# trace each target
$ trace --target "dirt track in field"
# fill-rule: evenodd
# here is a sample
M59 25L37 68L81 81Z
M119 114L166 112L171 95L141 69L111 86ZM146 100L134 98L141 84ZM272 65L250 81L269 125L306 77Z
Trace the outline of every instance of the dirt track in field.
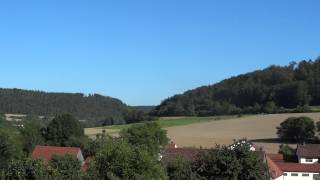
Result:
M282 122L289 117L308 116L316 121L320 121L320 113L298 113L293 114L279 114L261 115L249 116L245 117L226 120L215 121L204 123L193 124L184 126L179 126L166 128L169 138L179 146L182 147L199 147L201 146L206 148L213 147L217 144L221 144L228 145L232 143L234 139L247 138L248 140L265 139L270 139L277 138L276 128ZM272 143L260 142L255 144L264 148L268 152L277 152L278 150L279 143Z

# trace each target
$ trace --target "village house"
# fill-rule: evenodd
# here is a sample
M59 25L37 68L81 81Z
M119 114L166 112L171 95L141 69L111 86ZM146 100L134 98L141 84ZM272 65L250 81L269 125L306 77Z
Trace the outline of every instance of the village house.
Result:
M81 166L85 164L84 158L82 154L81 149L77 147L63 147L47 146L43 146L37 145L39 146L36 146L32 154L32 158L37 159L39 158L44 160L46 163L50 161L53 155L65 155L70 154L75 156L81 162Z
M297 147L295 158L296 156L296 160L292 161L293 160L287 160L284 155L280 154L267 154L266 159L269 170L270 178L272 180L320 180L320 175L319 177L320 169L320 165L319 161L320 155L320 144L305 144L299 145Z

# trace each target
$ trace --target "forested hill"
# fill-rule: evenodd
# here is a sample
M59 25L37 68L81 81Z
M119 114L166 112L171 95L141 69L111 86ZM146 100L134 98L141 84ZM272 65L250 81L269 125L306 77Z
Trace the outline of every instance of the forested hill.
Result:
M165 100L151 112L151 114L161 116L173 116L210 115L229 114L252 113L258 113L263 112L267 113L284 112L294 109L297 111L307 111L309 105L320 105L320 58L316 60L301 61L300 63L291 63L287 66L271 66L263 70L259 70L227 79L213 85L200 87L196 89L188 91L181 95L176 95Z
M80 119L95 121L102 121L110 117L121 120L125 111L127 111L127 106L119 100L117 99L96 94L86 96L80 93L51 93L39 91L35 91L16 89L0 89L0 113L13 113L30 114L37 115L52 116L63 113L69 113Z

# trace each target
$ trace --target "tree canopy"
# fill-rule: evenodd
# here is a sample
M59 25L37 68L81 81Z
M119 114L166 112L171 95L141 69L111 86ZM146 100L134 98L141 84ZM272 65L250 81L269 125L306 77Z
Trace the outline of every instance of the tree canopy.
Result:
M154 155L158 156L162 147L168 143L168 139L166 135L166 131L162 129L161 128L157 123L153 122L148 122L146 123L133 125L129 128L121 131L120 134L121 137L131 144L142 148Z
M278 128L277 126L277 133L279 137L283 139L295 141L301 143L314 138L315 136L315 130L316 130L314 122L311 118L307 117L291 117L282 122Z

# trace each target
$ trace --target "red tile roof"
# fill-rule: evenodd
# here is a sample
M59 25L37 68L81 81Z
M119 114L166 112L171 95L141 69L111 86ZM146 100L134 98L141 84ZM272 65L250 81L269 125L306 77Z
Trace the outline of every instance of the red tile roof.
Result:
M271 159L269 158L271 157L266 156L266 159L269 171L270 176L274 179L275 179L283 175L283 172L275 162Z
M277 162L284 162L284 158L283 154L267 154L267 155L272 161Z
M320 144L298 144L297 149L297 155L301 157L310 158L320 158Z
M166 162L172 161L180 157L186 160L190 160L190 161L194 160L199 152L203 150L200 149L192 148L166 148L164 152L163 157L162 159Z
M293 163L276 163L279 168L283 171L286 172L302 172L319 173L320 171L320 164L309 164Z
M32 154L32 158L43 158L45 162L47 162L51 160L52 155L56 154L60 155L71 154L77 155L81 150L80 148L76 147L63 147L45 146L36 146Z
M267 163L271 177L275 179L279 177L284 173L282 172L300 172L319 173L320 171L320 164L303 164L299 163L285 162L283 158L284 158L283 155L279 154L268 154L266 155Z

